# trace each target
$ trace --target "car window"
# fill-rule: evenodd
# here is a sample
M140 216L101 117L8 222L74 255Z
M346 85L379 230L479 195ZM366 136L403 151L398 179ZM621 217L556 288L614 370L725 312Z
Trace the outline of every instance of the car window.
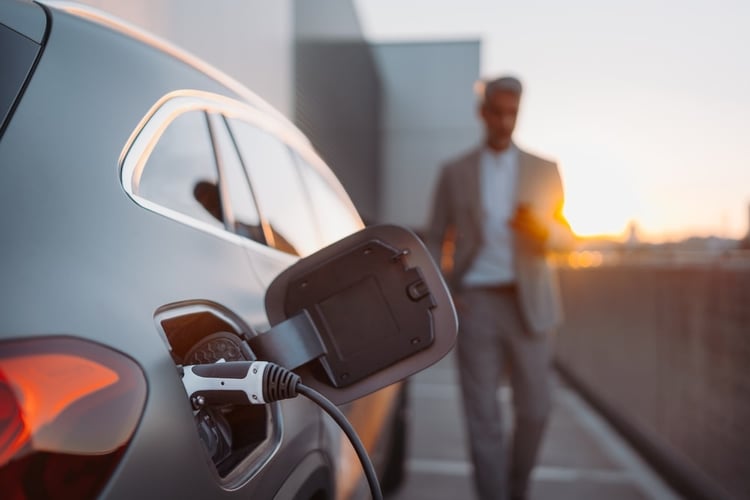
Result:
M220 115L210 115L215 144L220 164L220 173L223 180L222 187L225 214L228 224L228 228L237 234L265 244L265 239L261 222L257 207L248 179L228 130L224 118Z
M295 158L298 163L316 215L320 222L318 225L324 245L333 243L346 236L355 232L361 228L361 221L348 201L342 198L340 192L300 155L295 152Z
M268 132L244 121L233 119L228 119L229 124L250 179L259 206L270 227L270 231L268 244L280 250L291 254L305 256L321 247L307 192L303 185L296 165L286 144Z
M180 115L170 123L159 139L147 160L136 193L144 198L194 218L218 227L224 228L223 213L215 158L205 113L201 111L191 111Z
M2 132L5 120L9 115L16 99L19 95L29 73L40 48L40 45L5 26L0 23L0 54L4 54L0 59L0 107L0 132Z

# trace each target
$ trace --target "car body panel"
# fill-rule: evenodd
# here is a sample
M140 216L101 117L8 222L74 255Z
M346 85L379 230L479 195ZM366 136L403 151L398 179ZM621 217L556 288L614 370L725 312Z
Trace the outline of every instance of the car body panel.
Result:
M125 194L119 181L117 160L124 142L147 109L177 84L228 92L206 76L109 32L96 34L98 44L91 46L89 32L100 28L65 14L56 14L48 43L35 73L0 144L0 170L3 176L0 193L4 235L12 235L3 252L4 297L0 311L4 319L3 336L34 337L60 332L98 341L127 354L139 362L148 378L149 396L140 427L105 496L114 498L153 495L231 497L240 493L224 490L212 473L194 427L192 413L168 349L155 330L153 314L162 304L198 298L210 299L245 317L263 315L263 289L250 267L246 249L137 207ZM318 413L309 401L284 402L284 432L305 437L302 443L283 443L274 460L295 462L302 448L317 449ZM272 495L286 479L275 467L276 476L250 482L246 488L262 497ZM61 99L58 88L78 89ZM111 134L97 134L100 124L106 124ZM206 265L206 255L222 265ZM149 78L137 79L144 72L152 73ZM149 241L170 242L155 246ZM55 165L40 172L40 166Z
M0 206L5 243L2 258L4 295L0 307L3 319L2 338L35 337L64 333L103 343L136 359L147 376L149 394L142 420L125 457L103 494L114 499L147 496L228 498L253 494L263 499L274 495L301 457L319 448L320 411L305 399L281 403L284 439L273 457L274 466L259 470L254 479L228 488L221 485L197 436L190 406L166 344L156 330L153 315L163 305L184 300L205 299L221 304L244 319L264 317L262 285L251 268L246 248L141 208L128 197L120 183L118 158L133 129L152 105L173 89L188 87L238 97L213 79L171 57L142 44L68 14L54 11L48 43L26 92L0 142ZM60 88L71 89L61 97ZM98 133L106 125L108 133Z
M40 45L43 41L47 25L47 19L43 8L37 4L30 2L3 2L0 6L0 17L3 21L3 24Z

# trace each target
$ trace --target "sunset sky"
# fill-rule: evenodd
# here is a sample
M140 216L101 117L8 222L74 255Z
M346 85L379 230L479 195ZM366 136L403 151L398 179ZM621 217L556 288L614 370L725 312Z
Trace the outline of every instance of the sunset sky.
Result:
M482 39L482 77L512 72L525 82L525 94L515 139L521 146L558 160L566 190L566 215L579 235L621 235L631 221L636 221L643 239L653 241L673 240L693 235L741 238L747 232L750 197L750 34L750 1L699 1L687 0L608 2L590 0L502 2L497 0L355 0L366 37L373 41Z

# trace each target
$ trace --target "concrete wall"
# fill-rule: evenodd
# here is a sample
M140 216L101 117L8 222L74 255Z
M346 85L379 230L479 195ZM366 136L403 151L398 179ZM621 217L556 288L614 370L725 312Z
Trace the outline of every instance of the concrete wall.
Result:
M476 113L476 102L472 87L479 77L480 65L480 41L387 43L374 46L383 84L383 174L381 187L379 219L421 229L427 224L436 175L441 164L479 142L481 133Z
M366 221L376 221L378 210L378 188L380 184L381 142L380 130L381 102L381 86L369 45L362 41L300 39L296 45L295 108L295 122L310 139L317 150L338 177Z
M365 219L372 222L393 222L420 229L426 224L436 175L441 164L479 141L480 130L475 111L476 107L473 86L479 75L480 43L475 41L368 44L362 37L355 12L346 0L298 0L295 18L297 38L295 64L295 120L339 177Z
M357 14L350 0L296 0L295 5L295 95L294 120L341 181L361 214L366 221L374 221L377 216L381 150L380 124L381 108L381 92L380 79L370 45L364 40Z
M350 41L355 40L363 41L364 37L357 12L351 0L295 0L295 31L298 38L303 39L317 39Z
M676 461L687 476L688 496L695 498L750 498L750 433L746 430L750 417L750 258L722 263L721 259L693 265L624 265L580 270L562 269L560 274L567 320L557 340L558 360L567 371L619 418L648 441L648 446Z
M114 15L136 26L144 29L186 50L221 70L251 89L287 116L292 116L293 33L293 4L291 0L278 0L271 2L263 0L127 0L86 0L82 2Z

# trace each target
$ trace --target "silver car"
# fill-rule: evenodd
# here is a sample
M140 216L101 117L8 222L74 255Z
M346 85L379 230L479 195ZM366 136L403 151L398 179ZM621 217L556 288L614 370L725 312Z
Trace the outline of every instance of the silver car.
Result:
M2 238L0 321L0 495L4 498L347 498L362 489L362 470L338 427L313 402L300 398L263 405L201 406L187 397L178 367L219 362L247 362L260 358L252 340L271 330L266 293L283 270L303 264L321 249L362 229L362 222L345 192L304 136L278 112L232 80L182 52L99 13L71 6L4 0L0 4L0 227ZM383 481L392 487L400 478L405 426L403 385L395 382L409 373L399 371L335 402L354 401L342 406L370 454ZM418 336L398 354L403 359L422 349ZM419 281L408 289L412 301L423 301L424 288ZM356 340L350 341L351 354L363 355ZM365 380L380 366L360 375ZM398 367L399 359L383 362ZM422 366L435 361L422 357Z

